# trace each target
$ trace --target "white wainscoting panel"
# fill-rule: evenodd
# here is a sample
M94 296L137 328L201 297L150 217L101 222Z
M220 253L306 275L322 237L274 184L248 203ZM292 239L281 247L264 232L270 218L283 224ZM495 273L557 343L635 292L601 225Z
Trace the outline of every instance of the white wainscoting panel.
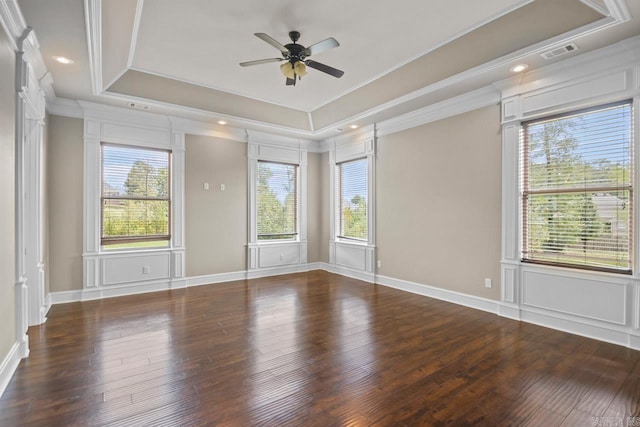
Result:
M367 271L367 246L337 242L335 244L335 264L338 265L363 271Z
M111 285L147 281L152 281L170 278L170 261L171 257L169 252L163 252L161 253L139 254L126 254L110 256L103 255L102 262L102 274L103 272L102 285L106 286Z
M275 267L298 264L300 263L300 244L296 241L295 243L285 244L267 244L258 246L258 264L259 268L264 268Z
M616 283L605 279L576 277L523 269L522 276L522 306L528 306L610 323L621 325L627 324L627 303L630 286L624 283Z

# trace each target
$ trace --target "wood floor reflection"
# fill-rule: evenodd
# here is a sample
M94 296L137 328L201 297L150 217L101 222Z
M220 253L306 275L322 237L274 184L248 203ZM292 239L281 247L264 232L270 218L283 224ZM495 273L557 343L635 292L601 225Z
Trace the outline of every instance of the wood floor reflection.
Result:
M30 329L31 357L22 362L0 402L0 426L23 425L83 426L106 425L239 425L353 425L607 425L618 420L640 426L640 352L504 318L495 315L319 271L88 302L52 306L47 323Z

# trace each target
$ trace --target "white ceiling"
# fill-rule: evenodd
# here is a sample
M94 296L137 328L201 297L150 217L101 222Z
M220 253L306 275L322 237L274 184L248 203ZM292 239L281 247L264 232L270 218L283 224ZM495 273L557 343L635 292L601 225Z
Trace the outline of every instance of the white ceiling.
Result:
M130 101L149 105L150 111L212 123L224 118L231 126L322 139L353 123L364 125L423 107L509 77L509 67L516 62L527 62L532 70L564 59L543 60L538 53L568 41L576 42L580 49L570 57L640 34L640 0L378 0L374 2L362 0L307 2L288 0L17 0L28 25L34 28L57 97L126 107ZM279 51L252 34L263 31L286 45L289 30L301 31L300 43L307 46L332 36L342 45L311 58L346 72L339 80L313 69L294 87L286 87L277 62L243 68L239 62L280 56ZM70 56L76 63L66 67L51 60L54 55ZM100 19L90 19L92 9Z
M132 67L137 69L309 112L443 43L499 16L516 6L528 2L521 0L486 0L480 1L458 0L376 0L329 0L309 2L287 0L279 1L249 0L245 1L193 0L188 2L171 0L146 0L143 6ZM300 44L307 46L331 36L338 40L342 46L322 53L312 59L346 71L340 80L312 69L295 87L286 87L277 62L241 69L239 62L280 56L279 51L253 35L257 32L265 32L283 44L289 43L288 33L291 29L301 32Z

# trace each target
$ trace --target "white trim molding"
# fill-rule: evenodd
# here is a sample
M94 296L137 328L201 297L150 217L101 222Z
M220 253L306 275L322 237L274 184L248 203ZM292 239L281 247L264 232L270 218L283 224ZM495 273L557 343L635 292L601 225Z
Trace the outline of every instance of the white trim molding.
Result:
M531 72L526 80L510 79L496 84L502 91L502 229L501 272L502 284L501 301L498 313L503 316L630 347L640 350L640 256L638 246L640 239L640 203L636 198L633 209L634 251L634 275L626 275L521 263L521 197L519 185L519 151L521 122L558 113L634 98L634 122L640 122L640 36L597 51L589 53ZM634 152L638 153L640 146L640 130L635 125ZM640 188L640 178L635 174L634 188ZM638 159L636 155L634 167L638 170Z
M380 137L443 119L460 114L500 103L500 91L491 85L424 107L381 122L376 124L376 136Z
M417 283L385 276L377 275L375 283L412 293L449 302L468 307L492 313L497 314L499 310L500 302L495 300L475 296L446 289Z
M15 342L11 348L0 364L0 398L2 397L19 364L21 359L26 356L22 355L20 347L21 347L21 343Z
M376 153L376 126L368 126L353 132L333 138L327 142L332 146L329 153L330 183L330 224L329 263L332 271L371 282L375 282L375 253L376 243L375 217L376 211L375 207ZM366 241L358 242L338 237L340 216L339 209L340 203L337 179L338 165L342 162L349 161L358 159L367 159L368 184L367 205L368 236Z
M260 132L248 131L248 226L247 263L248 277L252 278L270 275L270 271L288 271L293 268L295 270L306 271L307 256L307 154L308 140L272 135ZM296 240L286 241L259 241L257 226L257 170L259 161L269 161L289 164L298 166L296 187L297 213L296 211L297 235Z
M88 299L165 289L186 287L185 270L184 221L184 189L185 135L183 130L173 125L168 118L149 113L128 111L123 109L85 102L79 102L84 114L84 156L83 269L83 299ZM102 142L170 150L172 154L171 193L171 239L169 247L158 249L122 250L103 250L100 243L100 226L101 220L100 197L101 164L100 157L100 146Z

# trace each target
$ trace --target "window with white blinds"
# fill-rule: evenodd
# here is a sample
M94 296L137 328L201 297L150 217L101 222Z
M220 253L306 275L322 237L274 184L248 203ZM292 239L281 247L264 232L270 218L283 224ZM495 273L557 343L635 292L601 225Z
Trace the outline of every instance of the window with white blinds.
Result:
M368 237L368 162L367 158L360 159L336 164L336 189L337 207L339 211L338 237L348 239L367 241Z
M298 165L258 161L257 168L256 184L257 194L257 228L258 240L289 240L297 238L298 233L297 228L297 183Z
M608 271L630 273L632 268L633 180L633 137L632 104L628 101L522 123L521 148L522 234L522 261Z
M170 151L102 143L101 148L101 242L107 249L154 246L167 246L170 239Z

